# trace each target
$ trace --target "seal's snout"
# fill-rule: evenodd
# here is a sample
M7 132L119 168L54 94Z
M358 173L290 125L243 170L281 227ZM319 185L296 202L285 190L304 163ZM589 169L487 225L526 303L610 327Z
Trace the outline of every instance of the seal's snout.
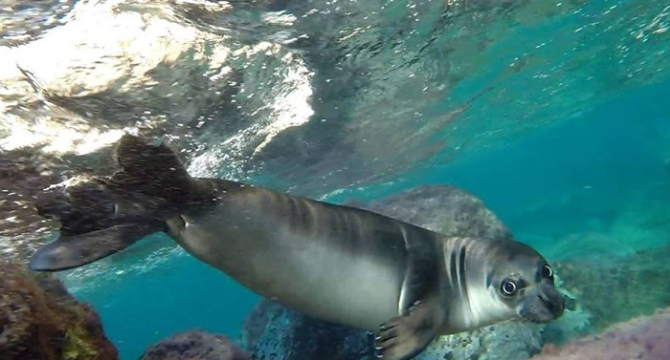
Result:
M552 286L545 284L539 286L540 288L537 295L547 310L553 314L554 318L558 318L563 314L565 307L565 300L563 296Z
M546 282L542 282L529 291L519 305L518 312L520 316L532 322L548 322L557 319L563 314L565 307L565 299L552 284Z

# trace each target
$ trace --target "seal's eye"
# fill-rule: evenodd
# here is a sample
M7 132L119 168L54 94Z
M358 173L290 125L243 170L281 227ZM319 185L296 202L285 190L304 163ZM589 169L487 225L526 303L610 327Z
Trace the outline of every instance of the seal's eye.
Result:
M544 278L550 279L553 278L553 271L551 267L548 265L546 264L542 266L541 272L541 276Z
M514 281L509 279L504 279L501 285L501 291L504 295L511 296L515 293L517 289L517 285Z

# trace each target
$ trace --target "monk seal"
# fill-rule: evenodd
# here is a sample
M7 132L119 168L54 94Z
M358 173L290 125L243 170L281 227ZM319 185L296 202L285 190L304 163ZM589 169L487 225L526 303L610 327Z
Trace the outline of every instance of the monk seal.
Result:
M535 322L548 322L561 316L565 302L555 287L552 268L537 251L519 241L466 237L451 237L366 210L321 202L228 180L191 177L175 152L165 144L152 145L140 137L125 134L115 146L115 161L121 169L108 177L93 178L66 188L60 196L36 204L41 216L56 218L61 222L60 237L38 249L31 259L30 266L34 271L56 271L82 266L122 250L152 233L164 231L191 255L226 274L254 292L316 318L374 332L379 358L390 360L408 360L420 352L437 336L461 332L504 321L517 319Z

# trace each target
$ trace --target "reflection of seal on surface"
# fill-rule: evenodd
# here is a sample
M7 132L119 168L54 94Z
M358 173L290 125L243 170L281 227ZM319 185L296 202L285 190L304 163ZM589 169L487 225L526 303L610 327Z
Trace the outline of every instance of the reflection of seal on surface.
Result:
M437 335L455 333L515 318L541 322L553 320L563 312L563 299L554 287L552 270L542 256L526 245L513 241L466 237L450 237L365 210L319 202L230 181L190 177L175 153L165 145L151 146L138 137L126 135L118 142L115 159L122 169L107 179L95 179L67 189L65 198L38 206L41 214L60 218L61 237L37 251L30 264L34 270L53 271L81 266L115 253L154 232L164 231L193 256L222 271L253 291L314 317L376 332L376 345L382 359L407 359L417 354Z

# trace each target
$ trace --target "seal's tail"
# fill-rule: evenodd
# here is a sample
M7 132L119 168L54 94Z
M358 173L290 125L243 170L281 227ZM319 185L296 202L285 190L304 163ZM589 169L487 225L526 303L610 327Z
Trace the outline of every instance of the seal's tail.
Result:
M191 195L193 182L184 165L176 153L164 143L153 145L141 137L125 134L117 143L113 155L117 164L121 169L113 174L108 183L109 188L120 196L134 196L157 198L169 203L178 203Z
M80 179L62 188L46 191L36 204L37 212L41 216L58 220L61 226L56 240L41 247L32 257L29 267L36 271L58 271L79 267L96 261L123 250L146 236L166 229L165 220L192 191L193 182L178 156L166 144L152 145L137 136L125 135L117 142L114 152L115 163L121 168L111 176Z

